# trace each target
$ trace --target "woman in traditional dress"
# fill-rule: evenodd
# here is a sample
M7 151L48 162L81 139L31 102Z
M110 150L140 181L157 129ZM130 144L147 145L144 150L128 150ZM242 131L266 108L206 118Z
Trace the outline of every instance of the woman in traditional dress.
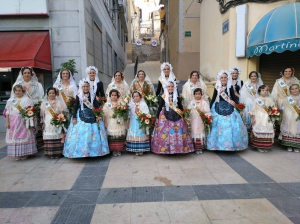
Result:
M20 71L16 81L13 85L13 87L16 85L22 85L24 90L25 90L26 95L31 99L34 105L40 103L44 95L44 90L41 84L39 83L36 75L31 67L22 67ZM36 128L35 132L37 144L37 147L42 147L43 145L43 140L41 127L39 123L39 118L35 120L35 128ZM14 97L14 94L12 90L11 95L11 97Z
M22 85L24 90L25 90L27 97L28 97L32 100L33 104L37 104L39 100L40 101L41 101L43 96L44 96L44 90L41 84L39 83L36 75L31 67L22 67L20 71L16 81L13 85L13 87L16 85ZM11 94L11 97L14 97L14 92L12 90Z
M277 79L273 87L271 94L277 106L282 110L284 110L283 103L284 100L290 95L290 91L289 89L292 84L298 84L299 86L299 80L295 77L294 76L294 68L290 67L285 67L281 72L282 77L279 79Z
M204 100L208 100L208 96L206 96L206 90L207 88L205 84L202 79L201 80L200 73L197 71L192 71L189 78L187 82L183 85L182 92L184 107L186 108L194 98L194 90L197 88L201 88L203 92L202 94L204 99Z
M140 128L140 122L138 118L139 114L149 114L149 109L142 97L142 95L139 91L135 90L134 90L131 96L133 96L129 105L130 109L130 123L127 135L126 142L126 150L130 152L134 152L137 155L143 155L144 152L150 151L150 147L149 134L146 133L146 130Z
M123 119L124 118L113 118L114 110L121 102L120 95L119 91L116 89L111 89L108 96L108 101L104 104L103 108L104 116L104 121L107 132L108 138L108 142L110 151L112 151L114 157L115 156L120 156L121 152L124 148L126 136L126 124Z
M67 109L69 101L69 100L75 99L77 94L78 90L76 83L70 70L66 69L62 69L58 75L56 80L53 86L55 88L59 91L59 97L60 99L64 104ZM68 119L70 119L71 115L69 111L68 111L67 115L66 113Z
M300 146L300 118L300 104L300 100L299 85L297 84L291 84L289 88L290 96L286 97L282 103L282 105L284 108L281 126L281 132L279 138L281 141L281 145L282 145L287 147L287 151L292 152L294 149L294 152L299 152Z
M41 105L41 117L43 133L44 147L44 154L52 159L55 158L59 158L62 154L63 150L62 135L62 127L57 127L52 124L51 125L51 121L56 115L64 113L65 114L67 109L65 103L58 97L56 97L57 93L57 89L51 87L46 90L46 94L43 101Z
M101 118L95 116L93 112L93 108L99 108L99 104L94 95L93 88L87 80L84 79L79 82L79 92L76 98L72 122L68 129L63 152L63 156L70 158L93 157L102 156L110 153L107 144L106 133L100 132L98 123Z
M126 97L130 95L130 89L128 85L125 80L124 75L124 74L119 71L116 71L112 79L112 81L108 86L107 90L106 91L106 96L109 96L110 91L113 89L115 89L119 91L120 95L120 100L124 100Z
M240 94L240 103L245 104L245 108L243 111L243 119L246 126L249 131L250 131L251 127L251 116L249 113L252 108L252 106L257 96L257 91L259 87L259 86L263 85L263 82L262 81L259 73L255 71L251 71L249 74L247 81L245 83L241 89Z
M196 155L197 154L201 154L203 149L205 149L206 136L205 131L205 127L201 117L201 113L205 114L210 113L210 110L209 105L204 99L203 90L200 88L196 88L193 92L194 99L191 100L190 103L187 108L192 110L191 111L190 115L191 129L191 135L193 139L194 147Z
M242 120L240 115L235 108L235 104L239 102L238 101L237 97L234 93L234 90L231 84L231 78L230 73L224 70L220 70L218 74L214 92L210 107L211 107L211 114L213 118L212 127L210 132L207 137L207 150L232 151L243 150L247 148L248 144L248 137L247 130Z
M274 100L268 95L268 87L265 85L261 85L257 91L259 96L255 100L249 113L250 113L252 117L251 122L252 120L252 131L250 137L250 145L257 148L258 152L268 152L272 147L274 143L274 138L275 134L273 124L270 120L268 113L266 110L269 106L275 106Z
M158 84L156 92L157 97L165 91L169 81L175 81L176 83L176 78L172 70L173 69L172 65L168 62L165 62L161 64L161 74L158 80Z
M193 143L188 130L188 127L182 116L182 111L183 109L180 98L178 96L177 87L175 81L169 81L166 89L164 94L159 97L159 105L157 113L157 119L152 139L151 140L151 151L157 154L171 154L188 153L194 151Z
M144 71L143 70L139 70L136 75L134 80L133 80L131 84L130 89L131 94L136 90L143 94L143 96L150 94L154 95L155 93L154 91L154 87L151 81Z
M35 138L33 131L26 128L24 120L21 113L21 110L29 106L33 106L32 100L27 97L23 88L22 85L15 84L13 88L13 96L8 100L5 108L6 110L6 125L7 131L6 135L7 151L7 157L15 157L17 161L21 159L23 160L28 158L28 156L37 153L37 149L36 145Z
M94 93L97 98L104 97L105 97L104 89L103 86L103 82L99 80L98 73L98 69L94 66L90 66L86 68L86 75L87 73L86 80L88 80L90 82L93 87L93 89Z
M233 67L230 69L230 73L232 78L232 84L234 91L235 96L236 96L238 101L236 102L239 102L240 92L241 89L243 85L243 81L241 80L240 79L241 70L237 67Z

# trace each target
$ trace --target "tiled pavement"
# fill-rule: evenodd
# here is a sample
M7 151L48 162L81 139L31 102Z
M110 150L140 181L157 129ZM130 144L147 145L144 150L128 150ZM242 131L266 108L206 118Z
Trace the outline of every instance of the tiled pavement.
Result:
M6 157L6 147L1 143L0 156L0 223L104 223L122 224L131 223L224 223L300 223L300 153L288 153L277 144L271 153L259 153L251 148L241 152L213 152L205 151L201 156L193 153L185 155L156 155L148 153L141 157L125 152L119 157L112 157L108 156L96 158L72 159L63 158L52 160L44 157L42 150L35 156L23 161L16 161L11 158Z

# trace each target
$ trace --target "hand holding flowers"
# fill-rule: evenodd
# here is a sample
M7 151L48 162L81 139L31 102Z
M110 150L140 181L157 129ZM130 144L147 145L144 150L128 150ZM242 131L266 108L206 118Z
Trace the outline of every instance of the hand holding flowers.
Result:
M127 105L119 105L114 108L114 112L112 116L112 118L116 118L117 119L117 123L120 124L121 124L121 119L122 119L126 122L128 119L129 106Z

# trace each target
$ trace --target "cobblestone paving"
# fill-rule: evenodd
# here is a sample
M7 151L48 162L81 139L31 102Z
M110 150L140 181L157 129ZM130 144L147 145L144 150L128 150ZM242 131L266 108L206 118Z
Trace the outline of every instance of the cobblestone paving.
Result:
M44 157L42 150L36 155L22 161L16 161L12 158L6 157L6 146L0 148L0 223L81 223L125 223L223 223L300 223L300 153L289 153L283 149L276 143L272 152L266 153L260 153L251 148L241 152L213 152L205 151L201 156L193 153L185 155L155 155L149 152L143 156L138 156L125 152L119 157L106 156L97 158L69 159L63 158L52 160Z

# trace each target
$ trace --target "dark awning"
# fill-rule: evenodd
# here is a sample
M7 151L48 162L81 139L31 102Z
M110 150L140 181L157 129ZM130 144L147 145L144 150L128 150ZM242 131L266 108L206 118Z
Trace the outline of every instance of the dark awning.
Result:
M251 32L248 37L247 52L246 50L247 57L258 56L262 54L269 54L274 52L281 53L287 50L295 51L300 49L300 3L296 2L297 3L291 3L285 4L274 9L269 12L264 16L260 19Z
M50 37L48 31L31 31L29 32L0 32L0 67L15 67L17 68L25 66L40 68L48 70L52 70L51 58L50 49Z

